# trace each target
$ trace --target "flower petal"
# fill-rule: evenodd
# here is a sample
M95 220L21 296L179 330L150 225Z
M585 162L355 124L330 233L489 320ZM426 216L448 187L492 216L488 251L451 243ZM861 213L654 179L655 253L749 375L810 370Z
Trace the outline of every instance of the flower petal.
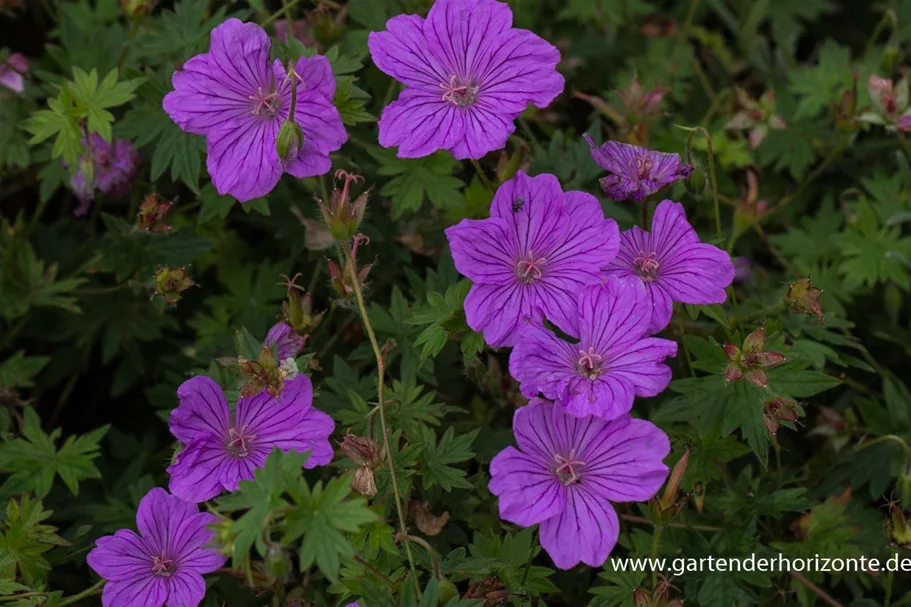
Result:
M574 370L578 353L578 347L560 338L540 323L535 323L524 329L510 356L509 363L510 374L520 383L522 394L531 399L540 392L549 399L559 399L571 397L566 388L578 373Z
M567 493L567 505L562 513L541 523L539 531L541 544L558 568L566 570L581 562L597 568L603 565L616 543L619 533L619 522L616 514L610 503L585 490L583 485L574 485Z
M120 581L132 579L148 572L151 564L153 556L143 540L131 530L121 529L111 536L105 536L96 540L96 547L89 552L86 558L88 565L101 577L110 581Z
M102 607L162 607L167 599L168 595L168 587L165 578L151 574L151 567L145 575L122 581L110 581L105 584L102 595Z
M467 324L474 330L483 332L485 341L492 347L514 346L524 324L532 319L530 309L533 298L529 297L528 291L522 283L517 281L511 285L474 284L466 297L464 304Z
M547 463L523 453L512 447L507 447L492 459L490 466L491 479L489 483L490 492L499 497L498 505L501 518L522 526L529 526L546 520L558 514L563 510L566 500L566 488L557 478Z
M211 130L207 137L207 169L219 194L235 196L241 203L268 194L277 184L283 171L276 148L279 122L266 116L255 116L251 114L248 118L225 123Z
M209 377L196 376L180 384L177 393L179 404L171 413L169 419L169 427L171 432L177 439L186 444L195 441L199 435L221 438L227 436L230 422L228 404L219 385Z
M445 230L455 265L459 272L476 283L483 283L503 285L516 282L516 265L518 256L506 222L501 219L493 217L481 220L463 219L460 223Z
M512 12L507 4L490 0L437 0L431 8L423 25L423 33L430 48L439 49L436 54L441 60L441 66L448 71L447 77L440 82L448 82L450 75L477 76L481 71L489 68L497 53L498 35L510 29L512 22Z
M206 587L204 579L201 574L178 571L177 573L168 578L168 589L169 593L167 598L166 607L197 607L201 603L205 596Z
M667 435L652 423L639 419L625 418L608 423L598 437L598 441L591 442L587 448L579 451L579 456L585 463L583 482L586 488L594 494L613 502L646 501L652 498L662 485L668 474L668 468L662 461L670 451L670 444Z
M530 31L521 29L512 29L502 33L495 39L491 39L492 55L480 77L479 98L489 102L501 112L511 114L513 119L526 109L529 101L539 108L546 108L563 91L565 83L563 76L555 69L560 60L560 53L557 48Z
M153 553L158 553L169 549L174 531L182 525L185 520L198 514L198 508L196 504L187 502L169 494L163 489L157 487L150 490L141 500L137 512L137 525L140 533Z
M408 86L421 88L428 92L439 92L438 96L442 95L440 84L448 82L450 73L428 43L423 31L424 19L415 15L399 15L386 22L387 32L371 32L368 37L368 47L375 65L382 71Z
M426 156L440 149L447 149L453 146L463 137L465 129L464 114L461 108L441 98L441 94L415 89L405 89L397 100L385 107L378 123L380 145L384 147L398 147L397 156L401 158L416 158Z
M219 480L221 467L226 464L230 457L224 445L224 439L203 438L189 444L175 456L174 461L166 470L170 476L169 489L172 494L187 502L200 503L219 495L224 489Z

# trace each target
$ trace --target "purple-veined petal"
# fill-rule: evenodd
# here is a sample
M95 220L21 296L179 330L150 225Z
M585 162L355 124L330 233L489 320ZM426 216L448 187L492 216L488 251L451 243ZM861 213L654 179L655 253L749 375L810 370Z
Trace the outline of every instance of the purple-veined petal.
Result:
M546 463L523 453L512 447L507 447L492 460L490 466L491 479L489 483L489 490L495 495L499 496L499 510L501 518L522 526L529 526L541 522L558 514L563 510L566 500L566 489Z
M437 150L450 148L464 135L465 123L462 109L455 105L442 99L440 94L427 92L417 89L405 89L397 100L385 107L378 123L379 129L379 143L384 147L399 147L397 154L399 158L416 158L426 156Z
M652 498L662 485L668 474L668 469L663 460L671 450L667 435L649 421L635 419L625 419L608 423L600 435L600 440L589 444L586 449L580 451L580 456L586 463L583 483L594 494L614 502L646 501Z
M594 567L600 567L606 560L616 543L619 533L619 523L616 513L610 503L585 490L582 485L575 485L567 493L567 504L562 513L541 523L539 530L541 544L558 568L566 570L581 562Z
M228 404L219 385L213 379L203 376L195 376L181 384L176 393L181 404L171 412L169 419L170 431L177 439L186 444L196 440L199 435L221 438L227 436L230 421Z

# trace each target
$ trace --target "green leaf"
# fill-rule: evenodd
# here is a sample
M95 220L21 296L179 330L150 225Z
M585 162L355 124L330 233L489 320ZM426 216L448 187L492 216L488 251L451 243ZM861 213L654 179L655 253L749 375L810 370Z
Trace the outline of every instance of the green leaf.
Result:
M9 574L12 579L20 578L30 586L44 585L51 564L42 555L56 546L64 546L69 544L56 534L57 529L43 522L51 516L53 512L44 510L41 500L36 500L27 495L8 501L5 515L0 522L0 560L4 576ZM20 602L12 604L18 606Z
M791 91L800 98L794 117L795 120L813 117L829 105L836 95L851 86L852 78L850 49L827 39L820 49L817 66L796 68L790 75Z
M0 365L0 387L9 389L31 387L35 386L33 379L46 365L51 359L46 356L26 356L24 351L20 350L11 356Z
M465 185L462 181L451 175L457 164L450 154L441 151L420 159L401 159L396 157L394 151L375 148L368 151L380 164L379 175L396 176L382 187L380 193L391 198L394 218L398 218L406 211L418 211L427 198L436 209L456 206L462 203L461 188Z
M426 427L422 427L424 442L420 459L422 463L421 470L426 488L438 485L448 492L454 487L471 489L472 485L465 479L465 471L453 467L448 464L463 462L472 458L476 455L470 450L470 446L480 430L476 429L466 434L456 436L454 428L449 427L437 443L434 431Z
M840 381L833 377L817 371L800 369L792 365L785 365L772 369L768 373L770 390L796 398L807 398L840 385Z
M24 420L21 437L0 444L0 471L10 474L0 489L0 496L16 492L31 491L42 497L50 493L55 475L59 475L73 494L77 496L79 482L91 478L100 478L100 473L92 461L101 454L98 444L110 427L106 425L84 436L70 436L58 452L55 445L61 434L61 429L54 429L48 436L41 428L41 421L34 409L29 407L23 410Z

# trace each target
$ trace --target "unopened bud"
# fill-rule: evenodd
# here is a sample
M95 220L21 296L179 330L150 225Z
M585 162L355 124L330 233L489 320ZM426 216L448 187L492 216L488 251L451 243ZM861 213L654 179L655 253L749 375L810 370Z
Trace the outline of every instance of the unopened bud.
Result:
M798 313L811 314L816 315L820 322L824 321L824 317L819 300L824 291L812 285L809 277L805 277L789 285L784 300L791 310Z
M172 205L171 201L160 200L156 194L152 193L143 200L139 207L136 227L141 230L151 233L161 233L170 231L171 227L164 221Z
M129 19L135 19L150 14L157 3L157 0L121 0L121 4L125 14Z
M448 579L444 577L437 583L438 593L438 605L442 606L448 604L453 599L459 596L459 592L456 586Z
M675 465L671 473L664 493L661 499L661 504L664 509L670 508L677 500L680 484L684 476L686 471L690 453L688 448Z
M294 119L288 118L282 122L276 141L276 150L281 161L284 165L293 161L296 157L303 143L304 137L300 126Z
M177 269L163 268L159 269L154 278L155 288L155 294L160 296L169 304L176 304L181 298L181 294L195 284L188 274L185 267L175 268Z
M688 178L683 181L686 191L698 199L701 199L707 189L708 183L704 169L696 163L692 172Z
M355 471L352 483L352 488L358 493L367 497L374 497L377 493L377 489L375 481L375 475L373 469L367 465L363 465Z
M336 187L332 192L328 204L324 201L319 202L319 208L324 221L333 237L337 240L347 241L356 235L366 209L370 191L362 192L354 201L350 201L350 187L352 183L362 183L364 180L362 176L340 170L335 173L335 178L345 180L341 188Z
M282 582L287 579L292 567L292 564L288 553L278 545L272 544L268 548L265 557L265 563L266 569L273 577Z
M86 191L91 192L94 188L95 166L92 154L87 153L79 160L79 168L84 184Z

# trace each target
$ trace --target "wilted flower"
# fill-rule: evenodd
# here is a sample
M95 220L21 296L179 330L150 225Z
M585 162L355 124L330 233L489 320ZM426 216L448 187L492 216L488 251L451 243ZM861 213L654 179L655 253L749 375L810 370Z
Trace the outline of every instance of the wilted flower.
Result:
M134 149L131 142L124 140L115 140L111 143L107 142L99 134L93 133L87 138L82 140L86 152L80 157L76 172L69 180L70 187L80 204L74 211L74 215L82 216L87 213L96 191L115 198L126 196L130 192L131 183L140 161L139 155Z
M352 489L362 495L369 497L374 497L377 493L377 489L375 481L375 474L373 470L370 466L365 464L361 466L355 471L352 483Z
M679 599L669 599L671 589L677 590L667 579L661 579L650 592L639 587L634 591L633 600L634 607L684 607L684 602Z
M199 375L184 382L178 389L179 406L171 412L170 431L184 446L167 471L171 475L170 488L173 494L187 501L202 502L215 497L223 491L235 491L240 480L253 479L255 469L262 466L270 452L276 447L284 451L310 452L304 465L307 469L330 463L334 454L328 439L334 429L334 423L328 415L312 407L312 383L307 375L299 375L287 383L277 399L264 391L250 398L239 397L233 415L221 389L211 378Z
M726 381L735 381L744 377L749 382L757 386L764 388L768 387L768 378L764 370L778 365L786 360L784 355L777 352L765 350L765 329L761 326L746 337L741 349L733 344L725 344L724 350L729 361L725 375Z
M24 74L29 71L30 65L27 57L20 53L11 53L0 65L0 85L5 87L18 93L22 93L24 89Z
M418 528L422 533L428 536L436 536L442 531L451 516L448 511L444 511L441 515L437 516L431 512L430 506L427 502L411 501L409 507Z
M507 604L512 593L508 590L500 579L496 576L492 576L470 585L466 591L462 598L467 599L483 600L481 607L499 607L502 605Z
M508 4L491 0L436 0L425 19L415 15L399 15L386 22L387 31L370 33L368 44L373 61L380 70L406 85L399 98L385 108L379 121L379 142L384 147L398 146L397 156L404 158L422 157L442 148L457 158L479 158L488 152L502 148L515 128L514 121L530 102L543 109L563 91L564 79L556 70L561 55L556 48L530 31L512 28L512 13Z
M237 357L236 362L240 372L245 377L245 381L239 394L243 397L250 397L264 390L272 396L277 398L280 394L284 387L285 373L282 368L281 361L269 346L267 342L261 349L255 361L241 356Z
M611 140L598 147L590 135L586 134L585 138L590 147L592 158L612 175L600 179L600 183L605 193L611 198L618 201L629 199L641 201L661 188L678 180L687 178L693 171L693 166L682 163L679 155L659 152Z
M264 343L265 347L276 346L276 355L279 361L282 361L289 358L295 358L299 352L303 349L307 338L298 334L290 325L284 322L278 322L267 333Z
M648 300L643 306L644 311L651 311L651 320L648 327L649 333L656 333L666 327L672 317L674 301L691 304L708 304L723 303L726 298L725 288L734 280L734 267L729 255L717 247L701 242L695 230L687 221L683 205L666 199L656 207L650 233L636 226L621 234L622 245L619 254L604 270L608 276L637 278L645 286Z
M342 452L357 465L364 465L375 466L379 464L381 457L376 440L368 437L363 437L355 435L348 431L340 445Z
M515 412L513 429L519 448L508 447L491 460L489 489L499 500L499 512L502 519L524 527L539 524L540 543L558 568L569 569L581 561L593 567L601 567L616 543L619 532L618 517L610 502L647 501L658 491L667 475L669 469L661 462L670 450L669 438L652 423L626 416L609 422L595 417L579 418L566 414L563 408L539 399Z
M777 397L765 401L763 408L763 422L765 426L772 435L776 434L782 421L787 422L794 422L798 419L797 406L797 402L789 398L783 397Z
M666 87L656 86L647 91L641 84L638 78L635 74L628 86L616 90L616 95L620 102L620 107L609 103L602 98L574 91L573 95L588 102L596 109L609 118L617 125L619 132L618 138L625 139L628 143L645 145L648 138L648 124L660 116L660 104L665 94L670 90Z
M211 31L211 51L189 59L172 77L174 90L166 95L163 102L164 111L185 131L207 136L207 169L219 194L230 194L242 202L265 195L275 187L284 171L300 178L320 175L329 171L331 164L329 153L339 149L347 138L339 113L332 102L336 85L328 60L321 56L298 59L291 76L279 60L269 65L270 39L260 26L231 18ZM299 146L291 146L286 157L279 157L277 143L280 127L286 122L300 125L302 139ZM294 116L289 116L292 97L292 88L296 88L296 106Z
M137 220L137 228L150 233L161 233L170 231L172 228L164 221L172 205L171 201L161 200L155 193L151 193L140 203Z
M812 285L809 277L805 277L789 285L784 300L791 310L800 313L816 315L820 322L824 321L824 317L819 300L824 291Z
M333 237L338 240L349 240L356 235L367 205L369 192L363 192L352 202L349 197L349 188L352 183L364 182L363 176L348 173L343 170L337 170L334 178L345 180L342 189L334 188L327 206L326 201L318 201L318 205L324 221Z
M573 323L564 332L579 339L578 344L565 341L541 324L531 325L523 331L510 357L509 371L520 384L523 394L530 398L540 393L555 401L571 415L579 417L594 416L609 420L625 415L632 407L634 398L655 396L666 388L671 378L671 369L663 363L665 359L676 355L678 345L674 341L647 337L650 315L648 296L640 281L612 277L604 283L586 286L575 303L576 314L566 316Z
M86 557L89 565L97 574L106 580L101 601L105 607L161 607L165 605L188 607L197 607L203 600L206 588L203 575L215 571L224 565L226 558L209 546L216 534L207 527L217 521L215 516L206 512L200 513L197 505L179 499L160 488L153 488L141 499L136 517L139 534L127 529L118 530L115 534L102 537L95 541L95 547Z
M163 267L157 271L154 278L155 288L155 294L162 297L169 304L176 304L181 298L184 291L195 285L194 281L190 278L185 267L174 268L174 269Z
M456 268L474 283L464 303L467 322L472 329L483 332L485 341L493 347L514 345L528 319L540 320L542 315L566 332L575 326L576 296L585 285L599 280L598 268L613 260L619 247L618 228L613 219L606 219L596 198L584 192L563 192L555 176L547 174L530 177L520 170L515 177L498 188L490 207L491 217L483 220L464 219L460 223L445 230Z
M747 130L750 146L755 149L759 146L770 129L779 130L786 128L787 124L775 111L775 95L774 90L770 89L764 92L758 101L754 100L745 90L735 86L736 95L741 108L726 124L725 128L731 130Z
M349 269L349 262L344 261L344 267L340 267L335 260L331 259L327 263L327 268L331 284L338 295L344 299L349 298L354 292L354 285L352 284ZM359 285L363 286L372 268L372 264L366 264L355 270Z

